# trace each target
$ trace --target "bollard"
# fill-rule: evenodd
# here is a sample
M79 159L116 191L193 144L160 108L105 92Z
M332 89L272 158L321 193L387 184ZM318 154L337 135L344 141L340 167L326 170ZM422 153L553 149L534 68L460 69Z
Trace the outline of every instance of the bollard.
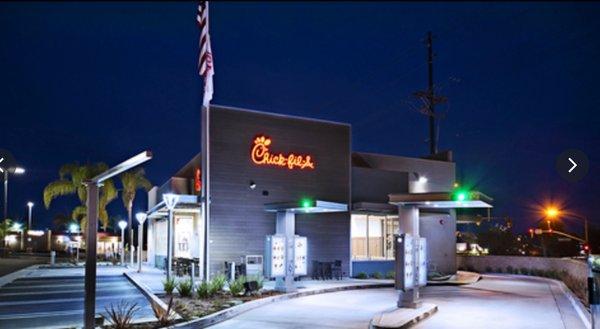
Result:
M51 251L50 254L50 265L55 265L56 252L55 251Z
M235 281L235 262L231 262L230 267L230 281Z
M195 271L195 266L194 262L191 262L191 272L190 270L191 278L192 288L194 289L195 285L194 287Z

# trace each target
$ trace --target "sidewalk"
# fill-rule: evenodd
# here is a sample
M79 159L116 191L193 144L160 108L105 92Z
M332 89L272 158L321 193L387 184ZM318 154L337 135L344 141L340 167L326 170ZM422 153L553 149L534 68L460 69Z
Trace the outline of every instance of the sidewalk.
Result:
M378 286L382 285L392 287L394 282L391 280L383 280L365 279L363 280L348 278L340 280L303 280L295 282L299 292L305 292L335 289L349 287L366 286L364 287ZM135 281L144 284L153 294L164 294L163 285L163 281L166 277L164 271L156 268L144 265L141 273L137 273L137 269L131 269L127 270L127 275ZM275 281L264 281L264 289L270 290L274 290L275 286ZM190 277L173 277L178 280ZM198 278L194 282L201 282Z

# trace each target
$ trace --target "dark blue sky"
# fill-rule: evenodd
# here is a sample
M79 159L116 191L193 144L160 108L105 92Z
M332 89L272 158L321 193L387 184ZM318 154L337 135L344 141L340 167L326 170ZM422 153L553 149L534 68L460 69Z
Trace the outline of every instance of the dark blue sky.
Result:
M553 198L600 223L594 203L598 202L599 107L600 5L580 3L491 4L471 3L349 3L213 3L211 7L211 31L216 72L214 103L352 123L354 150L414 156L427 154L427 119L413 108L419 104L411 94L426 87L426 51L422 41L427 29L435 32L435 77L438 90L450 99L440 111L447 113L440 126L440 149L453 149L461 182L472 183L495 199L497 216L511 216L522 229L536 217L529 209L537 201ZM104 161L112 165L148 147L156 156L146 168L151 181L159 185L200 150L201 81L196 72L198 40L194 2L164 3L78 3L74 2L34 3L0 3L0 148L9 149L29 172L10 181L10 216L26 217L26 201L35 201L34 222L48 224L55 213L69 211L69 201L55 202L49 211L42 207L42 188L57 176L59 165L70 161ZM554 170L555 157L566 148L582 149L591 158L590 174L581 182L573 185L562 180ZM120 200L115 200L109 209L112 215L125 213ZM145 208L145 195L136 202L137 209Z

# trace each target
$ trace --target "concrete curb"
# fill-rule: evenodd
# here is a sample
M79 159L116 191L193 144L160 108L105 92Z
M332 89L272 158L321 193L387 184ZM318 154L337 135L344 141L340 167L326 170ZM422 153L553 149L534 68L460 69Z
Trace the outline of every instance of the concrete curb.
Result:
M388 328L400 329L407 328L412 326L419 322L424 320L428 318L438 311L437 305L431 304L423 313L417 314L413 317L405 321L401 324L396 326L382 326L374 325L373 323L376 317L380 317L386 313L381 313L377 315L370 321L369 325L369 329L390 329ZM387 313L391 313L400 309L398 309Z
M148 286L143 283L136 280L131 276L130 276L128 272L124 272L123 275L135 286L136 286L149 301L153 305L159 306L161 308L166 312L168 307L168 305L155 295ZM176 318L180 318L177 314Z
M467 279L457 280L456 279L452 280L438 281L432 280L428 280L427 283L428 286L455 286L471 284L475 283L481 280L482 276L481 274L475 272L459 271L460 272L465 276L471 276Z
M510 277L518 278L522 279L533 278L549 282L558 285L558 286L563 294L569 301L575 310L581 321L582 321L586 328L591 328L591 312L584 306L576 295L567 287L565 283L560 280L552 279L543 277L527 275L511 274L485 274L485 276Z
M204 328L232 318L246 312L271 303L283 301L301 297L334 292L350 290L389 288L394 287L394 283L373 283L375 284L348 285L336 287L310 290L285 294L269 297L259 299L238 305L203 317L169 327L170 328L188 327L191 328Z
M27 267L0 277L0 287L1 287L13 281L22 277L24 277L30 272L37 269L37 268L41 265L37 264L35 265L31 265Z

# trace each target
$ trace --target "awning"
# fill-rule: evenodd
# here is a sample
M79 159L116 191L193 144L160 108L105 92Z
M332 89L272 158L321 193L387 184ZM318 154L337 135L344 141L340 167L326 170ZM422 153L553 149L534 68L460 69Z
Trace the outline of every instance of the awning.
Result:
M264 205L265 211L270 212L281 212L306 213L321 213L344 212L348 211L348 207L347 204L317 200L303 200L300 202L293 202L271 203Z
M176 204L174 212L179 212L177 213L186 212L191 212L195 213L199 211L201 207L200 203L198 201L198 196L194 195L189 195L181 194L177 196L179 196L178 203ZM147 212L148 218L155 218L166 217L168 214L168 210L165 204L164 200L162 200Z
M353 202L352 205L352 211L363 212L373 213L390 214L398 212L397 207L388 203L364 202Z
M403 206L415 206L419 208L440 208L444 209L461 208L493 208L491 204L492 198L478 191L469 191L468 196L463 200L453 200L452 193L448 192L413 193L403 194L389 194L389 203L391 204Z

